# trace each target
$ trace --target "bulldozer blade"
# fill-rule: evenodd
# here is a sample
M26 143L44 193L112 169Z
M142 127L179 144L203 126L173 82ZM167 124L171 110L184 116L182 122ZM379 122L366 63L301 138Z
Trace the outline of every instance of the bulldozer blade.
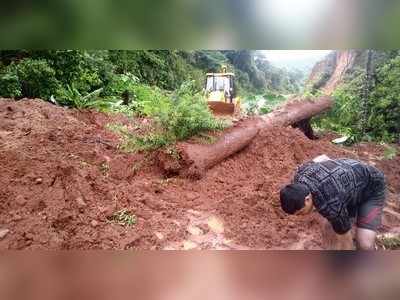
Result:
M235 110L235 105L232 103L228 103L217 101L209 101L208 104L209 107L213 113L213 114L218 115L233 115Z

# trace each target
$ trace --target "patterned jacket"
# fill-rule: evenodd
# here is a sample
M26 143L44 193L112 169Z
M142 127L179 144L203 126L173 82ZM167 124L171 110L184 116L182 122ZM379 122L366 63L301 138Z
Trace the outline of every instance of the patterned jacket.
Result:
M318 212L330 222L335 232L339 234L343 234L349 231L352 225L351 218L355 217L357 213L357 208L366 201L372 200L369 195L373 195L374 183L377 180L384 180L383 173L373 167L352 159L337 159L325 161L320 163L308 162L299 167L294 178L294 183L301 183L307 185L313 196L313 202Z

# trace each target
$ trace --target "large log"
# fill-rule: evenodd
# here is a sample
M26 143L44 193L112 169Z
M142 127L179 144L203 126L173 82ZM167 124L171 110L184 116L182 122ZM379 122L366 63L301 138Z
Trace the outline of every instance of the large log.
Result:
M330 109L333 104L332 98L329 96L323 96L316 99L309 99L295 98L291 100L284 106L264 116L259 117L264 121L260 123L261 128L267 128L273 126L288 126L310 118L323 112Z
M333 102L329 96L324 96L314 100L306 99L293 99L283 106L264 116L248 119L229 129L220 136L215 143L208 145L186 142L179 143L176 148L178 153L173 153L164 151L159 153L159 163L161 167L167 175L181 175L194 178L200 178L206 170L212 167L228 157L246 147L254 138L260 130L267 130L274 127L288 126L310 118L331 108Z

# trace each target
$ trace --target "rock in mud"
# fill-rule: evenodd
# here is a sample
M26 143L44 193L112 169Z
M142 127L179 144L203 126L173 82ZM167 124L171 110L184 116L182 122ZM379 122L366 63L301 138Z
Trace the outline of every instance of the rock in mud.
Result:
M15 198L16 203L21 206L24 206L27 202L26 198L24 197L25 196L19 195Z
M17 214L16 214L12 217L12 221L19 221L23 219L22 216L21 216Z
M97 227L99 225L98 221L94 220L92 220L90 224L91 224L92 227Z
M0 229L0 240L3 240L7 235L10 231L9 229Z
M199 228L195 226L188 226L187 230L190 234L195 235L202 235L203 233L203 231Z
M163 240L164 239L164 235L163 234L159 232L155 232L156 237L160 240Z
M83 198L81 197L77 197L76 200L76 202L79 208L81 209L86 207L87 205Z
M186 250L191 250L195 249L198 245L195 243L191 241L184 241L183 244L183 249Z
M215 217L210 217L207 222L207 223L211 230L212 231L218 234L220 234L224 232L224 228L222 222L218 219Z

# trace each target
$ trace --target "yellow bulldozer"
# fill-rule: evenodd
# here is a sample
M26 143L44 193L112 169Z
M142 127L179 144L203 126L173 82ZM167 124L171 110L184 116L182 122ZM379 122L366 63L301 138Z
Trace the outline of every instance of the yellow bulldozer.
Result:
M206 75L205 92L208 105L212 111L216 115L235 115L240 113L240 100L236 94L235 77L234 73L226 72L226 67L223 67L221 73L207 73Z

